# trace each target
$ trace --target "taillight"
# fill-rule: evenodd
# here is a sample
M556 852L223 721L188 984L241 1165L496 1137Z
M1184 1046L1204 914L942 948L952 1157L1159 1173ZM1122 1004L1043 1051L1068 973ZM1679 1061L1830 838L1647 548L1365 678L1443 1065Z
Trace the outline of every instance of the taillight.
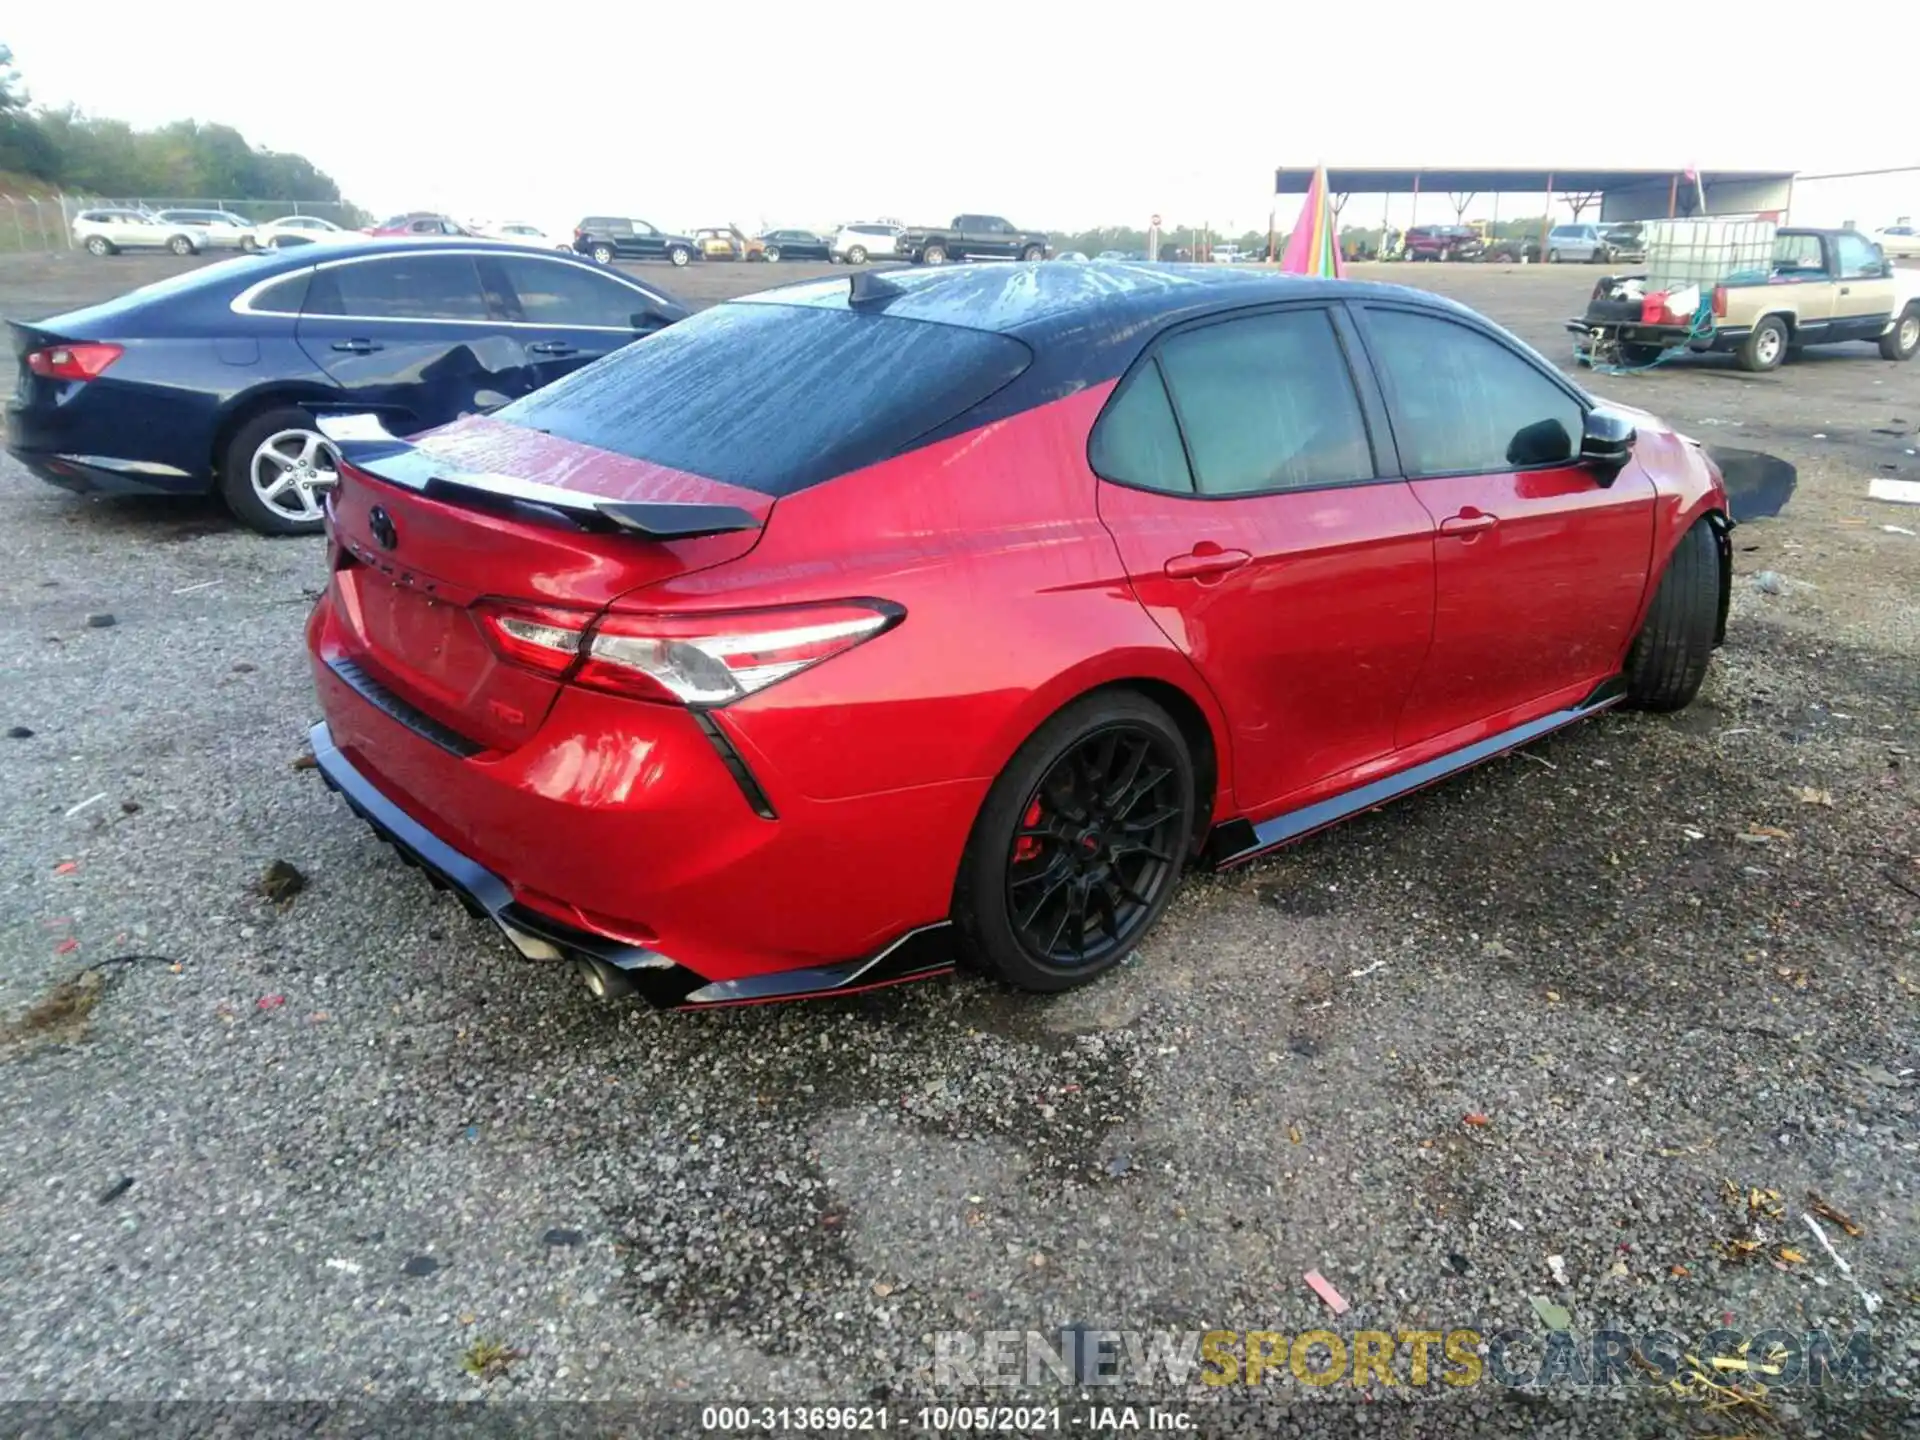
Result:
M1723 285L1716 285L1712 292L1712 313L1717 318L1724 318L1727 313L1727 288Z
M106 343L83 343L57 346L31 352L25 356L25 363L30 373L51 379L83 382L96 378L115 362L124 352L122 346Z
M504 659L578 686L645 699L703 705L723 704L754 693L873 638L896 623L904 612L887 602L859 601L700 614L608 613L596 622L586 613L558 608L488 601L478 610L489 639Z
M607 614L595 627L587 653L572 682L586 687L691 704L722 704L756 692L869 640L895 623L902 614L896 607L862 601L700 615Z
M484 601L476 608L487 638L501 657L526 668L561 680L580 656L584 635L593 618L593 612L505 602Z

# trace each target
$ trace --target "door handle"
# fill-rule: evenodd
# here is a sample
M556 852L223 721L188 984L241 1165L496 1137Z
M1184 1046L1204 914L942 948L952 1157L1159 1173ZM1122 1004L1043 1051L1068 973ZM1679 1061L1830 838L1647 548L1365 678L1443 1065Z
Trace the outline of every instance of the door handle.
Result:
M1240 550L1225 550L1212 546L1210 542L1202 542L1210 547L1170 558L1165 562L1164 571L1168 578L1201 580L1222 575L1247 564L1252 558L1251 553Z
M331 348L336 351L357 354L368 354L383 348L380 344L364 338L354 338L333 342Z
M1472 535L1492 529L1499 523L1497 517L1477 510L1472 507L1465 507L1461 512L1442 521L1438 527L1442 535Z
M562 356L578 353L578 347L559 341L542 341L531 343L528 347L530 352L543 355Z

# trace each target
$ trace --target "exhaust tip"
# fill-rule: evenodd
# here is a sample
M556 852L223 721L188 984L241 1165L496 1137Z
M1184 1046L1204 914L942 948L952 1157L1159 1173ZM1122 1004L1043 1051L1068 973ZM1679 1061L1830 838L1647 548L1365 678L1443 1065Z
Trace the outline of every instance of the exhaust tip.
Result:
M575 962L575 967L587 989L598 1001L609 1002L625 999L635 993L635 986L625 972L605 961L589 956L578 956Z

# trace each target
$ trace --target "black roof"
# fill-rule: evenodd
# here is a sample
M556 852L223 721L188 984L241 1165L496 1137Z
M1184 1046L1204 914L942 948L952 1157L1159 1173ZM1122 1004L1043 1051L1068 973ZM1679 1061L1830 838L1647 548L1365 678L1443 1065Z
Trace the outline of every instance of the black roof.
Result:
M1041 346L1064 340L1088 342L1094 329L1116 337L1128 335L1141 322L1163 324L1264 302L1338 294L1389 293L1434 308L1460 308L1428 292L1372 282L1321 279L1256 267L1116 261L992 263L855 272L854 278L807 280L751 295L731 303L774 304L856 311L1007 334Z

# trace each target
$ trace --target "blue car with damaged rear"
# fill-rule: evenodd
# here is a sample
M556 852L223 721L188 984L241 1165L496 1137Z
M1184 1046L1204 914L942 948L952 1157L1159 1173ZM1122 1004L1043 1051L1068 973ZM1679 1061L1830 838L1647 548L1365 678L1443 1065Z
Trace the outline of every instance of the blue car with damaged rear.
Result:
M98 493L220 494L238 519L263 534L317 533L338 459L315 423L322 413L373 412L396 434L412 433L500 407L688 314L682 304L622 272L554 251L488 241L407 239L318 247L242 257L168 278L104 303L32 323L8 321L19 372L6 412L6 449L40 478L71 490Z

